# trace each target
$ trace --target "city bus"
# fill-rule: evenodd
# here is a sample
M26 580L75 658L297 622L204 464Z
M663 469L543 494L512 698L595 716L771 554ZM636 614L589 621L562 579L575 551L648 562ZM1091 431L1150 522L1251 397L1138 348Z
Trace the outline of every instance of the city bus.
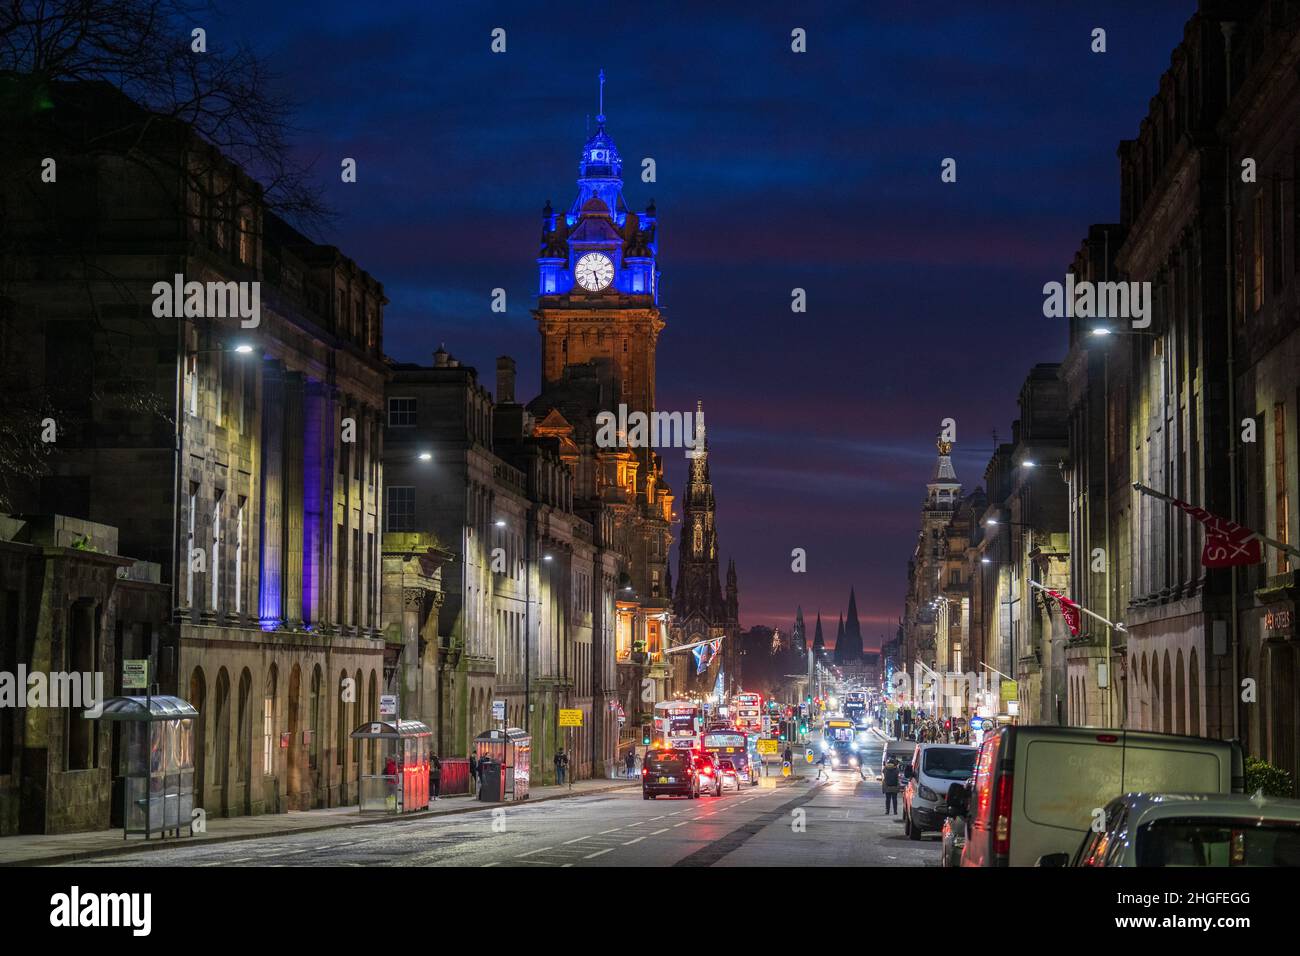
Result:
M845 695L843 710L846 718L850 720L856 729L865 729L867 722L866 697L865 692L850 692Z
M761 694L742 692L735 695L733 699L733 717L736 728L748 734L760 734L763 730Z
M703 725L703 711L699 704L688 700L659 701L654 707L655 746L695 750L702 749L701 733Z
M828 754L833 769L857 769L859 765L858 750L855 727L852 720L843 716L830 716L823 720L821 749Z
M730 760L737 773L738 780L747 780L751 786L757 784L756 770L751 760L749 735L742 731L725 729L706 731L703 735L703 748L714 755L720 761L724 759Z

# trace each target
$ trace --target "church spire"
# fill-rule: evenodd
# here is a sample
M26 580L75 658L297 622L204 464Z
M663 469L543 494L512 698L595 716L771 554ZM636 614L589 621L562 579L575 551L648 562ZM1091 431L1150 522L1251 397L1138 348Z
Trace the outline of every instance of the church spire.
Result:
M606 120L603 105L603 98L605 82L605 72L602 67L599 71L599 111L597 117L597 123L603 125Z

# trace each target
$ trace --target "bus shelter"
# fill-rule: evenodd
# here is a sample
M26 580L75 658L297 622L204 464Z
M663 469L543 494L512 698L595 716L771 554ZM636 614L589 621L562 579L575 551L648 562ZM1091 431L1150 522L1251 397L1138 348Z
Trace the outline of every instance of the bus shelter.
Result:
M521 728L507 728L503 730L491 730L480 733L474 740L474 751L480 761L487 756L501 768L499 799L503 801L526 800L529 794L531 735ZM484 794L484 799L490 799L489 794Z
M174 695L113 697L104 701L100 719L122 723L121 767L123 790L123 836L143 835L147 840L156 834L164 838L169 834L181 837L181 827L189 827L189 835L193 835L195 721L199 712L188 702Z
M431 729L421 721L396 719L387 721L373 721L362 725L350 734L351 739L365 741L360 766L382 767L382 772L360 775L359 810L401 813L427 809L429 801L428 779L432 740Z

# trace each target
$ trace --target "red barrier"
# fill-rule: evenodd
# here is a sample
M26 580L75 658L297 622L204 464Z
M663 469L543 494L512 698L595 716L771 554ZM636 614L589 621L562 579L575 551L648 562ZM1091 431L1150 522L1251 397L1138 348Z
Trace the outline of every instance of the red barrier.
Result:
M441 794L446 795L457 795L469 793L469 771L467 758L441 758Z

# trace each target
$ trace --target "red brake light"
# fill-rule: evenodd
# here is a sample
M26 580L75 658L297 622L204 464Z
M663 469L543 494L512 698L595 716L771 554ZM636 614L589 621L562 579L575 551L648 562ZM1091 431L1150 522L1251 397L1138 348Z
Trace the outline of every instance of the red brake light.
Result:
M1109 734L1096 734L1096 741L1104 743L1115 743L1119 739L1117 735Z
M1012 811L1013 789L1013 779L1011 774L1004 774L998 779L994 807L994 853L1000 855L1008 855Z

